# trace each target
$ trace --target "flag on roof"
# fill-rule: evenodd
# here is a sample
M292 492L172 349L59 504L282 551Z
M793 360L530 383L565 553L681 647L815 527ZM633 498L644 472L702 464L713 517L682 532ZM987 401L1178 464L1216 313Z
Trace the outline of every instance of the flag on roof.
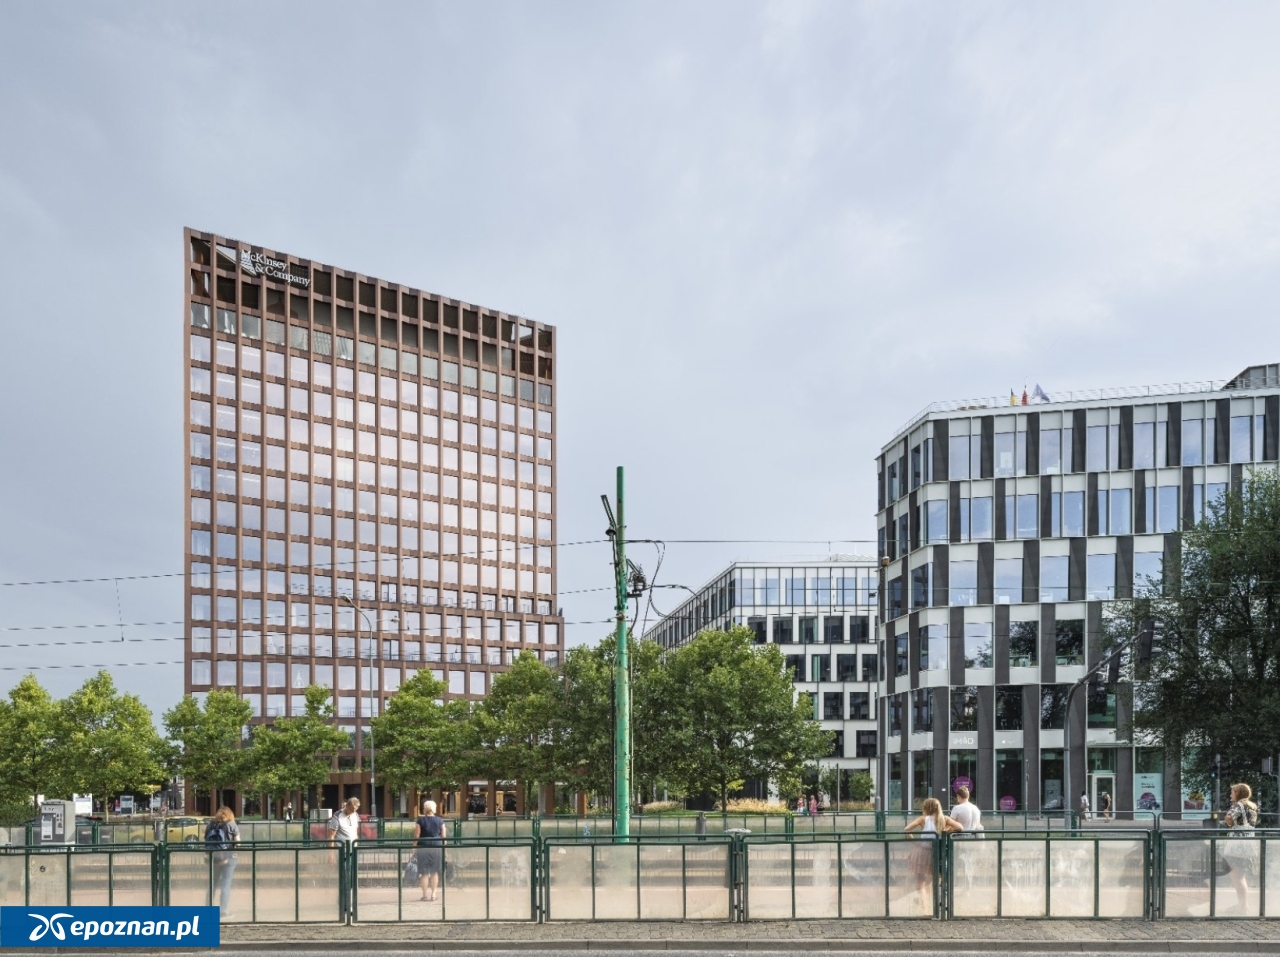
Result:
M1029 399L1026 387L1024 383L1024 389L1021 396L1021 400L1020 404L1024 406L1029 405Z
M1039 402L1047 403L1051 401L1048 395L1044 391L1038 383L1037 383L1032 394L1032 399Z
M1018 402L1016 394L1012 388L1010 392L1009 403L1010 406L1017 406Z

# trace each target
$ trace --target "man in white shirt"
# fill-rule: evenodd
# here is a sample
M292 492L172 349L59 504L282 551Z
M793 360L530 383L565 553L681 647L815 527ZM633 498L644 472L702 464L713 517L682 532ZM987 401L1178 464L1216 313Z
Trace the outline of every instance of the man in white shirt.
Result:
M358 812L361 802L355 798L351 798L344 805L342 809L331 817L327 826L330 842L335 844L339 841L345 842L349 844L355 842L359 836L360 818Z
M963 833L974 833L983 831L981 820L981 811L969 801L969 792L967 787L960 785L955 788L955 803L950 813L950 817L964 828Z

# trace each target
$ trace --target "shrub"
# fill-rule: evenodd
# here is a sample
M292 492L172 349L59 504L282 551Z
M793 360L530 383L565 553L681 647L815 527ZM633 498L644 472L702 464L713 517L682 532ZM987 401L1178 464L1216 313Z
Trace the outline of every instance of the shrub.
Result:
M668 801L655 801L642 805L642 813L645 815L670 813L684 811L684 804L680 801L666 800Z
M757 799L741 798L739 799L729 799L727 813L732 814L765 815L784 815L790 813L789 808L780 803ZM719 801L715 810L720 811Z

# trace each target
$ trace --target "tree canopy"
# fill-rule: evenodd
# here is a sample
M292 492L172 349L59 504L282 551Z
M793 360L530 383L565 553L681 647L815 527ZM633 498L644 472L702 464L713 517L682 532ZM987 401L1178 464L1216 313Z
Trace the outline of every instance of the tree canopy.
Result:
M1247 472L1244 482L1207 507L1203 520L1183 534L1180 561L1166 561L1162 583L1134 600L1120 627L1131 634L1145 618L1159 622L1159 637L1153 646L1149 674L1140 674L1134 702L1134 728L1157 736L1164 742L1168 761L1185 759L1184 776L1193 786L1207 786L1215 757L1221 755L1223 774L1256 773L1262 759L1280 753L1280 479L1273 470Z

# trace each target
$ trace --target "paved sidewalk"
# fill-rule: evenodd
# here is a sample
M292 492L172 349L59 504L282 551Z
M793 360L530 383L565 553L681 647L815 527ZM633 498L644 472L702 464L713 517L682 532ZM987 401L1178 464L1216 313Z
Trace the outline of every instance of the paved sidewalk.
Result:
M232 925L221 929L224 948L251 950L315 949L334 945L343 950L680 950L753 951L840 950L1162 952L1280 953L1280 922L1256 920L1189 921L1095 920L1004 920L989 920L708 922L556 922L547 924L503 922Z

